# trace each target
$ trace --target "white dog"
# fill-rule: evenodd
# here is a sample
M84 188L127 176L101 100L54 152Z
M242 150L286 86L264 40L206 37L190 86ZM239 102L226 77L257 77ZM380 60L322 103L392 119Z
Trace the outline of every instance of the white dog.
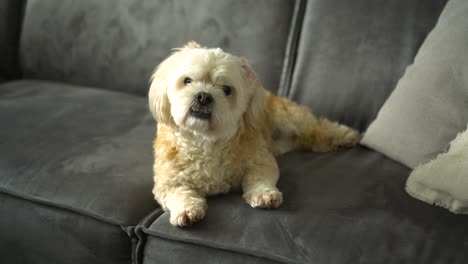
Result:
M282 193L275 187L279 177L279 172L275 156L294 149L301 148L322 152L334 150L340 146L352 146L359 141L359 133L345 126L323 119L318 119L305 107L300 106L284 98L274 96L262 87L250 66L245 59L225 53L220 48L212 49L204 48L194 42L190 42L184 47L179 49L159 65L153 76L149 94L149 106L157 122L157 134L154 144L155 159L154 168L154 196L164 210L170 211L170 223L179 226L189 225L203 218L207 211L206 196L235 191L243 191L243 196L246 202L253 207L264 208L276 208L283 202Z

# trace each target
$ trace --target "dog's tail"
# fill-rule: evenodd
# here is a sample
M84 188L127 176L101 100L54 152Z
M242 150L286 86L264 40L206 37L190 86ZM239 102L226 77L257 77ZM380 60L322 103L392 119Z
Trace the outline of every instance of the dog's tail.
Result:
M340 147L348 147L354 145L359 141L360 137L359 133L355 130L324 118L316 118L309 108L297 104L285 98L275 96L266 91L266 104L268 115L270 119L270 125L271 137L273 141L273 152L277 155L296 149L305 149L320 152L332 151Z

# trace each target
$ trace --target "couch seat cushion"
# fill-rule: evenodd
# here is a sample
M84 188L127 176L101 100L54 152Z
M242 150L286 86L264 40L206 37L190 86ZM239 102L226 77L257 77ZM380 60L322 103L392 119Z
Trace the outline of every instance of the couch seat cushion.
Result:
M261 210L251 208L242 201L240 193L211 198L208 202L209 209L206 219L187 229L170 226L167 212L150 224L141 228L147 236L143 263L181 263L189 259L193 263L363 263L465 263L468 258L468 216L456 216L442 209L428 205L412 198L404 192L405 181L410 171L405 167L371 150L359 146L354 149L325 154L294 152L280 158L281 176L278 187L283 191L285 202L278 210Z
M147 107L147 99L120 93L54 83L29 80L7 83L0 86L0 149L0 192L30 200L70 210L123 226L136 225L142 217L157 206L152 197L152 139L156 127Z
M2 264L49 264L53 263L68 264L86 264L90 263L109 264L129 264L132 259L132 240L122 227L79 213L49 205L35 202L0 192L0 256Z

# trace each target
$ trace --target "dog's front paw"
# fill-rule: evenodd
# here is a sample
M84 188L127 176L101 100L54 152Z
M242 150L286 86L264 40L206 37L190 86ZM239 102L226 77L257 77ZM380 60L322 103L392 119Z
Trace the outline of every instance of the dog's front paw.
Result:
M189 226L196 222L197 222L204 218L206 213L206 206L191 206L191 207L180 209L182 210L172 211L170 213L170 223L175 226L181 226L179 227Z
M255 189L248 192L244 193L243 197L247 203L251 206L255 208L277 208L282 204L283 200L282 194L279 190L275 188L268 187L266 188Z

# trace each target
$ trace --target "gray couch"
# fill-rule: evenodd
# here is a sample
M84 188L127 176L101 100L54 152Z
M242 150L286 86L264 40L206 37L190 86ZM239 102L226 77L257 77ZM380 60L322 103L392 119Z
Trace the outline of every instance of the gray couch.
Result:
M405 193L404 185L410 169L362 146L330 153L293 152L279 158L281 173L279 188L283 191L285 202L278 210L260 210L251 208L242 201L240 194L224 195L208 199L209 210L206 219L189 228L174 228L152 197L152 141L156 127L147 106L148 79L153 69L173 48L193 39L207 46L217 46L250 59L264 85L273 92L309 106L317 113L364 131L373 119L436 21L446 1L394 0L201 0L197 1L141 0L28 0L0 0L0 263L141 263L148 264L173 263L468 263L468 218L419 202Z

